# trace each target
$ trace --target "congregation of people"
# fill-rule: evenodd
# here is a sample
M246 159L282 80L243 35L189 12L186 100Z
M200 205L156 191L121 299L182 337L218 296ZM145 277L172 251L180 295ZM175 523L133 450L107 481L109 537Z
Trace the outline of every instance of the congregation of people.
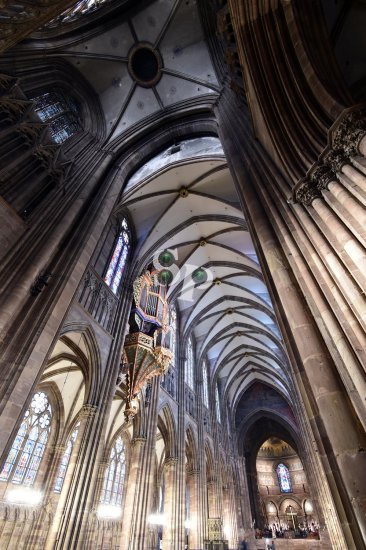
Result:
M313 522L311 522L310 525L300 523L296 529L290 529L289 526L279 525L278 524L266 525L263 530L256 528L255 531L255 539L268 538L308 538L319 539L319 526Z

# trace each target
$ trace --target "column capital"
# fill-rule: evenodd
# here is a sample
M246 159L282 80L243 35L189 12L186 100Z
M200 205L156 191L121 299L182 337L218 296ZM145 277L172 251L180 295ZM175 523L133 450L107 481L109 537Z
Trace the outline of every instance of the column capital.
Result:
M178 462L178 458L176 457L167 457L164 462L164 467L174 467L176 466Z
M189 476L199 475L201 471L199 468L192 468L188 470L186 470L186 475Z
M324 162L328 165L333 172L340 172L345 164L349 163L349 158L345 153L343 149L332 149L326 153L323 158ZM335 174L331 174L333 177L335 180ZM323 170L326 168L324 166Z
M206 480L208 481L206 482L208 486L212 486L216 484L217 480L217 477L212 477L212 476Z
M330 136L331 145L336 149L342 149L347 156L355 156L360 154L359 146L366 133L366 111L364 107L363 109L349 110L342 114L338 122L334 126Z
M80 415L84 418L90 418L95 416L98 410L98 407L94 405L88 404L84 404L80 412Z
M56 444L52 446L54 452L58 454L63 454L65 451L67 447L63 444Z
M314 166L314 167L310 174L310 181L308 182L310 186L312 185L315 189L321 192L323 189L327 189L328 186L331 181L335 181L337 179L335 174L330 167L325 164L319 164Z
M311 206L311 203L317 198L321 198L321 191L316 187L312 183L310 178L306 178L294 189L294 197L297 202L302 204L306 206Z
M132 445L134 446L139 444L142 445L146 443L147 439L146 437L134 437L132 441Z

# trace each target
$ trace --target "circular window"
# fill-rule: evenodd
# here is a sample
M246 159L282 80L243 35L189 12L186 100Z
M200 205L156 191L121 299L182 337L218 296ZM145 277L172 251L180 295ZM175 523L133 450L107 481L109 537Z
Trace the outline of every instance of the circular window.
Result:
M161 77L162 60L158 51L153 48L149 43L140 43L133 47L129 54L128 66L131 77L140 85L146 87L152 87L159 81Z

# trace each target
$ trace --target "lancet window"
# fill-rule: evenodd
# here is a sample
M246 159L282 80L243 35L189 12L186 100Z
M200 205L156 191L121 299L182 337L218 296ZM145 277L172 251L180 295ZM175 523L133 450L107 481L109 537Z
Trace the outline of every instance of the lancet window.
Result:
M191 338L189 338L187 346L187 354L185 364L185 381L188 386L192 389L194 388L194 370L193 351L193 347Z
M37 115L42 122L47 122L52 139L56 143L60 144L64 142L81 129L78 103L71 97L65 95L61 89L54 89L32 98L34 103L34 109Z
M207 365L205 361L204 361L202 366L202 370L203 390L203 403L207 408L209 407L208 388L208 378Z
M0 475L0 481L10 481L16 484L22 484L28 486L32 486L36 478L51 430L52 411L47 394L41 391L34 394L29 408L26 412L21 425L15 438Z
M62 457L54 489L54 493L60 493L62 489L63 484L66 474L70 459L73 448L77 437L80 425L79 421L75 426L69 439L66 446L66 449Z
M279 485L281 492L287 493L291 492L291 480L289 471L287 467L283 463L279 463L276 469L276 471Z
M108 466L105 472L101 497L100 501L102 504L106 504L120 506L122 502L124 484L126 469L126 464L125 447L121 436L119 436L116 440L111 450L109 459Z
M176 311L175 309L172 305L170 308L170 317L169 321L170 327L170 349L172 353L171 366L175 366L176 358L176 342L177 328Z
M124 217L121 223L120 229L114 248L106 273L104 280L114 293L117 293L122 277L126 263L130 245L130 236L127 221Z
M216 384L215 393L215 397L216 411L217 421L221 423L221 414L220 401L218 387Z

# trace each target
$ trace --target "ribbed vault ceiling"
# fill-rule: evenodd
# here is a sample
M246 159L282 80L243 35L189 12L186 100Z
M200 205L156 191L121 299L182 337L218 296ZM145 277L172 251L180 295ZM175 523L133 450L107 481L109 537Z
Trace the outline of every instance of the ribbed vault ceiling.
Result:
M192 333L196 344L196 362L198 370L206 358L214 381L217 376L233 406L247 387L255 380L263 381L279 390L284 396L288 397L285 353L269 296L257 258L219 140L210 136L183 142L159 155L138 171L127 183L120 206L128 211L136 232L137 242L135 257L141 270L165 249L173 250L179 272L169 289L169 299L177 305L181 319L181 332L186 339ZM208 277L205 283L197 286L192 279L192 273L201 266L206 270Z
M221 146L217 139L206 137L185 142L179 147L160 154L140 169L127 183L119 206L128 211L133 222L137 241L135 256L141 272L161 250L168 248L174 251L179 274L169 290L170 300L178 305L184 339L192 334L196 343L196 363L199 370L205 358L211 369L211 380L219 380L222 391L234 406L247 387L254 381L260 381L275 387L288 399L289 391L286 370L286 358L271 302ZM176 117L190 113L192 107L211 105L218 95L220 88L205 40L196 0L159 0L117 17L107 25L85 31L77 37L72 33L60 35L56 41L47 42L47 56L60 56L73 65L88 81L98 95L104 113L107 131L105 145L110 147L146 132L149 126L156 128L172 112ZM129 63L136 44L148 43L161 57L161 78L148 88L134 79ZM192 273L203 266L208 275L207 283L197 286L192 279ZM45 49L41 39L34 47Z
M44 41L47 35L32 44L34 48L47 49L47 56L61 57L74 66L90 84L99 97L105 119L107 131L107 142L113 142L124 133L138 130L138 126L147 120L153 120L166 110L173 110L187 102L193 102L215 99L219 90L219 86L202 29L196 0L158 0L141 9L128 14L117 15L108 25L77 35L60 35L57 40ZM146 43L159 53L162 61L161 78L152 87L144 87L135 81L129 70L129 56L136 45Z

